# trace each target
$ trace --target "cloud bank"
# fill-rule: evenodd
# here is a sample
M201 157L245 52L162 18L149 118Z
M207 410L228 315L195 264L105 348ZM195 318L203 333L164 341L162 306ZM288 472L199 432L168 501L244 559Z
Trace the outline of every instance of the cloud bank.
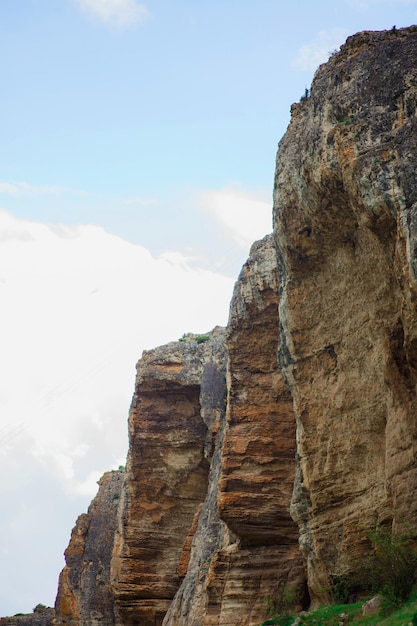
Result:
M174 339L189 330L204 331L217 323L226 323L232 280L213 273L192 268L181 254L166 254L155 260L144 247L131 244L95 226L59 227L14 218L4 210L0 215L0 285L2 308L0 371L4 383L0 400L1 412L0 453L8 452L17 444L19 433L23 432L32 439L31 455L52 464L66 490L84 490L85 472L76 470L85 457L97 454L97 438L110 448L115 445L113 435L108 442L106 432L115 417L117 400L121 395L128 399L133 389L134 364L143 349ZM120 441L113 455L113 463L125 452L125 441ZM122 425L126 417L128 406L122 407ZM90 495L96 490L92 480Z
M96 482L102 472L124 463L127 449L127 415L134 386L135 364L142 351L178 338L185 332L205 332L217 324L226 324L233 280L206 270L194 268L181 253L166 253L156 259L143 247L129 243L97 226L81 225L76 227L56 226L16 218L6 211L0 211L0 297L2 304L0 367L0 470L7 478L0 486L3 510L7 512L0 521L0 555L9 565L0 575L0 605L3 612L30 611L38 602L53 604L59 570L63 565L62 556L76 515L85 510L97 487ZM36 570L42 559L43 576L38 578ZM21 533L23 519L32 528Z

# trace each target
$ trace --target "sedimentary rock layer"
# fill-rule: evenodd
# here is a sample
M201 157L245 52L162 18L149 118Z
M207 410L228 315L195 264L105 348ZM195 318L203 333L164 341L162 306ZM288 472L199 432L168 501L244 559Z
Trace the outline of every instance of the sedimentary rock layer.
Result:
M78 626L82 624L106 626L113 626L117 621L117 614L110 582L110 565L117 522L117 512L124 475L124 470L106 472L99 482L99 489L86 514L80 515L72 532L69 545L65 552L66 567L61 572L55 606L56 616L56 626Z
M130 442L126 477L118 536L116 541L112 572L116 597L123 623L128 625L139 623L144 626L161 624L188 566L191 537L198 522L198 510L206 497L210 463L218 434L219 418L224 411L225 375L224 331L218 327L209 337L187 336L183 340L145 353L137 366L136 388L129 416L129 434Z
M307 563L310 590L315 598L325 597L332 573L343 571L350 559L357 556L366 548L366 529L377 522L398 525L402 522L414 524L417 510L416 421L416 387L417 345L416 284L417 190L415 172L417 157L417 28L378 33L361 33L348 39L344 47L316 72L309 96L293 107L291 124L280 145L277 160L274 197L274 231L279 252L280 300L280 359L296 406L298 470L292 512L300 527L302 549Z
M295 469L295 422L290 394L277 364L278 320L277 261L272 237L268 236L254 244L235 286L227 331L228 362L227 369L228 398L224 436L219 438L209 478L209 493L202 510L197 531L192 543L191 559L186 577L164 621L164 626L227 626L260 624L266 617L265 599L273 599L282 584L297 591L299 607L304 593L304 569L298 546L298 530L290 515L290 505Z
M272 237L268 235L264 240L255 243L237 281L231 305L227 341L229 358L228 373L229 390L227 420L228 424L222 458L222 471L218 497L221 516L245 545L289 544L298 542L298 529L290 516L290 505L295 473L295 422L291 394L277 363L278 335L278 284L276 251Z

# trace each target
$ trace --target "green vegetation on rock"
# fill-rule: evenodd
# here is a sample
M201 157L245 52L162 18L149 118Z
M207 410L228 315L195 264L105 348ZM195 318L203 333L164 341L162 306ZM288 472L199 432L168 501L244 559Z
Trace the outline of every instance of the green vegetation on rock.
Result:
M375 614L364 616L362 614L362 607L365 600L351 604L341 604L321 607L314 611L269 619L263 622L261 626L267 626L275 624L281 626L289 626L296 621L299 626L337 626L342 623L351 626L407 626L410 624L417 626L417 593L414 593L404 605L385 618Z

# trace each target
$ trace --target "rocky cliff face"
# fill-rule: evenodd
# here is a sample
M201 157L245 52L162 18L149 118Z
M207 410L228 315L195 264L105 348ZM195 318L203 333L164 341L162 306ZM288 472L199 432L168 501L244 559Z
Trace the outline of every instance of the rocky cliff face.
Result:
M224 413L225 379L225 360L224 329L217 328L210 336L189 336L178 342L145 353L138 364L136 386L129 417L129 433L130 443L121 514L112 567L115 594L123 623L149 626L161 623L187 569L192 541L209 483L210 464L220 433L220 422Z
M291 124L279 147L274 190L274 232L279 251L280 301L280 362L290 387L296 410L298 470L292 508L293 516L300 526L300 544L307 564L309 585L313 597L325 599L331 575L344 569L349 558L359 555L365 546L365 530L376 523L415 523L417 502L414 495L417 484L416 449L416 381L417 351L416 278L417 192L415 170L417 151L417 28L382 33L362 33L348 39L341 51L317 71L308 99L293 107Z
M108 624L132 626L255 626L266 618L264 599L272 600L283 586L297 591L295 608L329 599L332 577L345 571L351 560L368 549L366 531L377 523L415 527L417 474L416 383L417 353L417 187L414 180L417 149L417 27L381 33L361 33L353 37L317 72L308 97L292 107L292 120L278 150L274 191L274 234L255 244L235 286L227 330L217 328L207 336L186 335L182 340L145 353L138 364L136 386L129 417L129 452L117 516L113 500L99 495L88 514L79 518L68 549L57 600L57 624ZM101 530L107 541L102 544L93 528L108 517Z
M164 621L166 626L259 624L265 617L265 599L274 598L281 582L297 589L300 607L304 598L304 569L298 546L298 530L290 516L290 505L295 469L295 423L289 390L278 367L276 358L278 317L277 263L273 238L269 236L255 244L235 286L226 336L227 358L227 399L226 422L221 425L221 433L212 463L208 493L193 542L190 565L187 575Z
M72 532L69 545L65 552L66 567L61 572L55 606L56 618L56 626L78 626L83 623L93 626L109 626L117 623L117 612L111 587L110 574L110 567L117 521L117 514L124 474L124 470L106 472L99 482L99 489L86 514L80 515Z

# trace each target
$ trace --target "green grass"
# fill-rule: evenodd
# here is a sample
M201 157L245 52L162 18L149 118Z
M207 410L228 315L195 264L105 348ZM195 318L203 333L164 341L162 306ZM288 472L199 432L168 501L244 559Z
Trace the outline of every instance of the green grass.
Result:
M388 617L382 617L377 614L362 617L362 606L365 600L352 604L344 604L321 607L314 611L311 611L302 616L300 626L337 626L342 621L339 615L344 613L349 615L349 619L344 622L349 626L405 626L412 622L412 618L417 612L417 593L413 593L408 601L399 609L390 614ZM274 624L284 626L291 625L298 616L294 615L289 618L271 618L263 622L262 626L266 626Z

